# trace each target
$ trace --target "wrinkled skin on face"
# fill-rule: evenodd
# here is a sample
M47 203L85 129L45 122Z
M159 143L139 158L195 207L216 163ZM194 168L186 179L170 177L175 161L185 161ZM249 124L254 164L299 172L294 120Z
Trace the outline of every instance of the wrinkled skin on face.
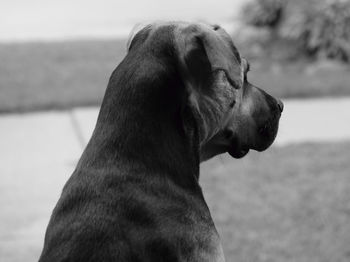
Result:
M177 63L188 94L188 103L196 118L200 139L200 160L204 161L216 155L227 152L234 158L240 158L246 155L250 149L262 151L268 148L273 142L277 133L279 120L284 104L257 87L249 83L247 75L249 68L248 62L240 56L229 34L219 26L200 23L193 23L177 22L175 23L162 23L145 26L136 26L144 31L148 28L148 40L163 28L170 28L167 32L171 31L173 35L173 40L176 50ZM128 50L133 44L142 43L142 37L146 33L137 34L140 29L136 29L131 35L128 45ZM133 35L138 35L138 39L133 40Z
M201 161L204 161L216 155L227 152L234 158L239 158L244 157L251 149L262 151L268 148L273 142L277 134L278 129L279 119L283 110L283 103L279 100L274 98L259 88L249 83L247 75L249 68L248 62L242 58L241 62L243 85L238 89L233 89L227 82L224 75L221 72L213 76L215 80L212 88L221 90L220 92L216 92L217 96L215 100L220 101L221 107L217 103L215 111L221 111L220 126L219 130L216 130L214 135L202 143L201 148ZM203 99L203 106L211 107L216 103L207 104Z
M249 70L249 63L243 58L239 54L227 32L218 26L212 26L200 24L195 28L205 34L206 41L202 41L211 66L208 72L208 78L202 75L196 76L196 69L202 67L201 72L205 71L205 67L195 61L202 60L198 54L192 61L187 63L188 67L191 68L191 64L195 64L194 69L187 69L197 79L190 89L190 102L199 115L198 123L201 135L200 152L200 160L204 161L216 155L227 152L234 158L240 158L244 156L252 149L262 151L268 148L273 142L276 136L280 117L283 110L283 103L279 100L274 98L259 88L249 83L247 74ZM185 31L179 33L181 40L181 33L187 35L195 29L186 27ZM185 44L186 47L192 44ZM192 52L187 50L187 54Z

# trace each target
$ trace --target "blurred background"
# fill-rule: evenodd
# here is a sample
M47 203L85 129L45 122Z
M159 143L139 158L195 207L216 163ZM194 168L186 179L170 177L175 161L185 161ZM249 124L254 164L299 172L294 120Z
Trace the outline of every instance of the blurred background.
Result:
M214 1L186 0L169 1L159 0L142 1L78 0L45 1L41 0L1 0L0 5L0 262L37 261L42 248L45 230L52 210L59 197L62 187L72 172L93 130L99 108L110 74L126 54L126 42L129 32L136 23L152 20L178 20L201 21L222 25L231 35L241 54L251 62L249 77L251 82L284 101L285 105L278 136L274 145L264 153L250 152L244 159L236 160L224 154L201 165L201 185L222 240L227 261L265 261L350 262L350 10L350 0L218 0Z

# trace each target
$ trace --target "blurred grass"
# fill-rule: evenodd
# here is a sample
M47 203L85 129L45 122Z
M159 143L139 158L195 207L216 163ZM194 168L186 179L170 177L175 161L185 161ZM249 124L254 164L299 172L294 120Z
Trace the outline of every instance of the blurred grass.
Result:
M244 158L240 160L234 160L227 155L209 161L202 166L201 182L205 196L218 230L221 236L227 261L253 262L290 262L294 261L303 262L327 262L331 261L344 262L350 261L350 166L349 158L350 152L350 143L340 143L310 144L291 145L284 147L273 147L263 153L251 152Z
M248 78L252 83L262 88L276 97L285 98L300 98L325 97L335 97L350 96L350 67L347 67L336 62L326 61L320 61L313 63L306 61L296 61L282 64L266 59L261 59L255 60L253 59L251 63L251 71Z
M17 112L53 109L64 109L76 106L100 105L110 74L126 54L126 40L119 40L93 40L38 43L22 43L0 44L0 112ZM266 56L262 59L251 59L252 70L249 74L249 78L253 83L278 97L286 98L293 97L313 97L350 95L350 89L349 85L350 79L349 68L329 66L320 69L316 66L307 62L300 62L284 65L271 61ZM250 58L249 53L242 51L242 55Z
M97 105L101 102L110 74L126 53L126 45L124 40L115 40L113 41L73 41L45 43L28 43L0 44L0 112L27 111L49 109L64 109L76 106L82 106Z

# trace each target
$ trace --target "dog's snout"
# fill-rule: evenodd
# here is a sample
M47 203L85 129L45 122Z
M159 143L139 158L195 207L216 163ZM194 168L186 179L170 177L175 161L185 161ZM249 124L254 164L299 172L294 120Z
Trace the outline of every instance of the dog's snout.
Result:
M284 106L283 102L281 100L277 99L278 109L279 107L280 112L283 112Z

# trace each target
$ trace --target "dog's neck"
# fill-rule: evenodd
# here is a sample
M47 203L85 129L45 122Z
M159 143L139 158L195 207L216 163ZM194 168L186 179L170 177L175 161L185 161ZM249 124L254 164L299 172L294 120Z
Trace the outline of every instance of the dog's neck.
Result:
M180 81L170 73L164 72L158 73L165 68L153 68L157 73L150 72L152 68L148 68L148 76L144 75L140 72L130 70L121 63L111 77L104 99L94 133L79 163L78 168L100 168L116 170L122 165L130 167L134 173L145 172L168 176L183 187L190 187L198 183L199 173L199 133L195 118L191 113L191 108L182 108L179 104L182 98Z

